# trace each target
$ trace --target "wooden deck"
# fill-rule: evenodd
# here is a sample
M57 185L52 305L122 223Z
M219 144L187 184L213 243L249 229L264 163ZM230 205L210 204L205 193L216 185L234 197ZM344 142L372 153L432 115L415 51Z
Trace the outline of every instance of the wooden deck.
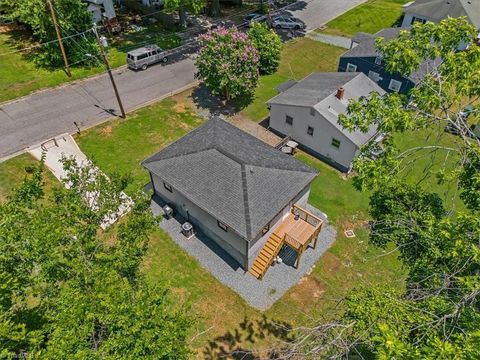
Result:
M294 204L292 210L280 225L276 227L263 247L249 271L253 275L258 279L262 278L276 257L283 245L287 245L297 252L297 259L295 267L298 267L301 256L313 240L313 247L315 248L317 239L322 227L323 221L306 210Z
M295 215L291 212L286 219L274 230L274 233L281 238L282 238L287 234L299 244L292 244L296 249L302 246L308 245L307 243L309 242L312 235L315 231L316 227L303 220L299 218L295 219Z

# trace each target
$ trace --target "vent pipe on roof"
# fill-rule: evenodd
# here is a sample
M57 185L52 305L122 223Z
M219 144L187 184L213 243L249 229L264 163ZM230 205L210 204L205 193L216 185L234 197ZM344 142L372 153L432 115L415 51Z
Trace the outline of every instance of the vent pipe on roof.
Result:
M340 100L342 100L344 96L344 89L345 88L341 87L337 90L336 97Z

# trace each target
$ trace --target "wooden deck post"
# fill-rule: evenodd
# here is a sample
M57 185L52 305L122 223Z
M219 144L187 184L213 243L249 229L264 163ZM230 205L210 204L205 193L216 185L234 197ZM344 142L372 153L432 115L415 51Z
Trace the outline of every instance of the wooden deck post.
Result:
M295 265L295 269L299 269L298 268L302 254L303 254L304 249L303 246L297 254L297 257Z

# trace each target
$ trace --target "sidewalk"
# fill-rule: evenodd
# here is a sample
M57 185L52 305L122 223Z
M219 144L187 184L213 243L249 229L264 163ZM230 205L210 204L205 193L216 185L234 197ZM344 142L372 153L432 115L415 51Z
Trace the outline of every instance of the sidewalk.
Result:
M351 45L351 39L346 37L337 36L325 34L315 32L311 32L307 34L307 38L308 37L316 41L317 41L340 47L347 49L350 49Z

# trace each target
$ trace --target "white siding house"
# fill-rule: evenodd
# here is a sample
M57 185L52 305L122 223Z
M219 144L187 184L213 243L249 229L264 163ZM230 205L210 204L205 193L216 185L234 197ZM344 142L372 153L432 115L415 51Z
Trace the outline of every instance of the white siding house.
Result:
M270 118L269 127L275 132L283 136L289 136L294 140L299 143L302 148L345 172L351 169L352 162L362 146L372 139L376 133L376 129L373 125L367 133L362 133L358 131L351 132L344 129L338 122L338 115L345 112L349 99L357 99L362 96L367 96L374 91L380 94L386 93L377 84L362 73L346 72L342 73L314 73L279 94L268 102L270 109Z

